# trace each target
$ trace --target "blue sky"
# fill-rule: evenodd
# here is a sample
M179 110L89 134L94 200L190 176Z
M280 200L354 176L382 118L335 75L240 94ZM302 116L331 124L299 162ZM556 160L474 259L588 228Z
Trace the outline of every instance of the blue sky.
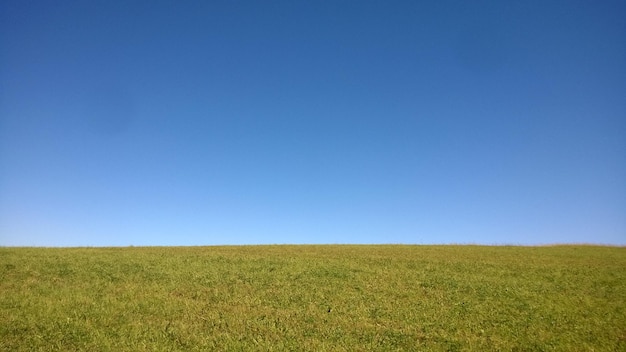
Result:
M617 1L12 1L0 3L0 245L43 246L197 245L283 243L459 243L502 244L591 243L626 245L626 2Z

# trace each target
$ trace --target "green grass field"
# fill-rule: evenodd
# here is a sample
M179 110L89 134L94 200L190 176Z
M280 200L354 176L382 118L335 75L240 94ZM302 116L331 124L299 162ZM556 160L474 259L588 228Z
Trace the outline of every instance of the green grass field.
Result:
M491 351L626 351L626 248L581 246L529 247L351 245L327 246L135 247L125 248L0 248L0 350L5 351L162 351L224 350L295 351L452 351L456 350Z

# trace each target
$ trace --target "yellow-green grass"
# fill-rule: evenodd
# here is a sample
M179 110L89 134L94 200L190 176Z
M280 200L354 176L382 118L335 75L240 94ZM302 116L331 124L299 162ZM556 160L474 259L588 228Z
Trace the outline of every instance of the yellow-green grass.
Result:
M585 246L528 247L357 245L77 248L0 248L0 351L173 351L213 350L240 351L416 351L491 350L548 351L626 351L626 248Z

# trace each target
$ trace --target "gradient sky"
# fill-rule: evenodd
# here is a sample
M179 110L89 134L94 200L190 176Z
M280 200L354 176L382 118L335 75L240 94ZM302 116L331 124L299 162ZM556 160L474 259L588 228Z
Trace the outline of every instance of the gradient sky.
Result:
M0 4L0 246L60 246L195 245L285 243L457 243L506 244L592 243L626 245L626 1L38 1L4 0Z

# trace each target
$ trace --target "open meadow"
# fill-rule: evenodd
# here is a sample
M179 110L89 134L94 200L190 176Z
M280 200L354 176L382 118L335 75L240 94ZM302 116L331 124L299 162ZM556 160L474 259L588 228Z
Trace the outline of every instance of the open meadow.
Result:
M626 247L573 246L529 247L362 245L280 245L274 246L76 248L0 248L0 351L202 351L206 350L267 351L480 351L503 350L538 351L626 351Z

